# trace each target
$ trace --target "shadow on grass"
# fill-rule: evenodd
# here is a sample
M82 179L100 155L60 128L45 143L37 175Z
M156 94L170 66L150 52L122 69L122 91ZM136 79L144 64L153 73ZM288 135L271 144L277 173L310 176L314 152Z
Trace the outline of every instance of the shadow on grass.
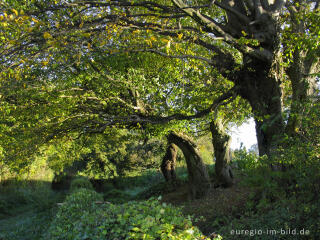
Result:
M0 239L10 240L31 239L40 239L42 233L46 230L55 214L56 213L57 203L63 201L65 193L61 192L56 192L51 189L51 182L34 180L22 180L11 179L0 182Z

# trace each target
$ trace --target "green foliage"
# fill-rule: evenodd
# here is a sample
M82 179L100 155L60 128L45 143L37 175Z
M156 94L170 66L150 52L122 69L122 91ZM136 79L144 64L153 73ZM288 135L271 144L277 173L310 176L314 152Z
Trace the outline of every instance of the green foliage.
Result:
M223 225L219 223L219 219L214 223L215 231L228 239L263 239L318 239L320 236L319 214L320 210L319 191L320 187L319 180L319 169L317 165L311 166L304 165L303 168L293 165L285 171L272 171L270 168L270 161L263 158L257 161L248 153L242 150L234 154L241 160L237 162L241 171L240 173L246 176L242 178L241 185L254 189L246 203L246 208L241 210L241 217L227 217ZM275 230L278 232L272 235L266 233L267 230ZM296 163L302 159L297 156L294 161ZM250 230L246 233L239 233L242 230ZM281 156L285 162L286 155ZM296 147L299 147L299 142L296 142ZM288 159L291 154L289 149L288 154ZM259 230L263 230L262 234L257 232ZM234 232L238 230L238 235ZM300 230L303 235L300 236Z
M320 206L319 195L320 185L319 144L320 140L319 123L319 104L315 102L311 104L306 104L306 110L301 122L301 127L297 130L297 134L291 137L287 137L278 141L280 146L271 159L263 158L259 158L253 154L243 149L235 151L235 156L234 160L245 177L242 179L241 184L254 189L246 204L246 208L240 218L230 218L227 225L214 225L217 227L216 231L229 239L246 239L249 237L253 239L269 239L273 238L282 239L319 239L320 235L319 214ZM252 231L247 234L238 234L230 235L230 231L236 229L260 229L264 231L264 234L260 235ZM266 229L279 231L275 235L271 236L265 233ZM272 171L270 167L271 163L283 171ZM300 231L305 234L300 236Z
M256 153L252 152L248 152L245 147L243 149L241 146L241 148L234 151L234 156L232 160L232 161L238 168L242 170L247 171L251 169L255 169L259 166L264 163L265 159L259 159L259 158Z
M144 171L148 169L153 169L160 165L162 157L164 150L164 145L163 141L154 138L149 140L147 143L142 143L143 138L138 139L136 135L131 137L133 138L123 141L124 139L115 140L107 141L105 148L106 153L108 162L115 167L115 175L121 176L129 176L133 175L138 172ZM127 136L128 133L124 132L123 135Z
M178 6L181 1L155 0L144 3L135 0L127 2L99 1L84 6L82 2L54 0L43 1L35 0L25 1L7 0L0 3L0 113L0 174L10 170L19 173L28 172L32 163L39 156L57 173L70 170L70 176L80 171L88 176L97 178L123 176L159 165L159 157L154 150L161 150L161 143L155 141L156 148L145 149L140 142L142 138L165 135L168 129L184 128L190 131L194 128L205 129L206 122L167 121L167 116L180 119L182 115L189 116L207 109L214 114L212 102L237 83L242 96L249 94L259 95L269 83L259 84L255 78L264 72L271 63L268 56L275 55L274 49L283 51L275 66L279 76L265 78L278 81L287 87L284 105L289 108L293 87L289 87L285 80L292 77L281 74L296 60L304 65L299 74L309 67L307 61L319 61L319 11L314 9L313 1L287 1L287 10L279 11L280 22L268 22L269 10L262 14L270 25L262 35L265 42L259 42L257 34L242 31L242 36L237 35L238 22L231 19L239 17L245 29L253 30L258 23L264 23L252 9L248 1L244 1L243 14L226 18L226 8L219 6L219 0L207 7L207 1L183 1L196 8ZM297 136L279 139L275 143L283 143L282 148L270 159L260 158L241 149L237 154L235 162L247 177L243 183L256 189L256 193L248 203L248 209L255 211L246 226L255 226L261 220L258 214L264 213L271 223L277 223L277 213L282 224L294 226L285 216L292 217L294 213L309 216L305 223L318 217L313 212L319 210L314 200L319 198L312 191L319 192L319 141L319 104L301 107L302 127L296 131ZM180 239L186 231L191 232L170 219L157 217L157 213L151 211L163 205L151 201L143 208L143 203L129 203L125 206L106 205L98 207L91 202L102 197L89 190L80 189L67 198L66 207L62 206L53 225L49 238L75 239L89 238L86 233L104 238L128 233L130 238L175 238L168 235L174 232ZM0 209L5 213L16 204L29 204L43 206L42 199L27 190L18 187L12 195L0 196ZM232 104L220 103L218 116L237 123L242 122L250 113L248 103L235 95ZM303 196L311 202L303 206L303 200L297 200L304 210L286 211L286 200L273 211L271 204L294 194ZM274 109L272 95L265 106L259 102L251 104L257 106L254 114L263 122L272 116L260 116L259 109ZM254 63L258 59L268 62L266 69L244 69L250 61ZM108 194L118 201L130 199L123 191L111 190ZM270 172L270 164L286 167L287 173ZM279 41L269 42L269 32L272 38L280 35L280 49L275 44ZM102 228L89 228L98 224L96 219L103 219ZM126 218L119 217L124 210L126 206L130 215ZM126 181L119 180L119 188L127 188ZM163 189L158 186L148 194L155 194ZM177 14L177 7L191 16ZM110 218L104 214L109 214L113 225L103 225ZM166 58L154 55L154 51L172 58ZM80 165L85 162L85 167L80 169L76 164L80 158ZM208 151L203 156L210 162L211 157ZM150 236L144 232L146 226L151 228ZM51 193L43 193L46 199L50 199ZM264 124L261 130L268 131L268 125ZM319 73L305 72L308 77ZM155 122L166 123L158 127ZM274 34L273 28L282 32ZM184 61L178 61L175 57L181 57ZM71 223L64 214L70 215ZM110 229L119 225L114 232ZM146 216L145 212L155 214ZM248 81L242 81L244 75Z
M319 10L311 11L311 6L307 6L307 4L303 1L295 6L300 10L292 14L284 14L282 17L282 21L286 22L282 37L282 41L286 43L286 48L284 52L284 58L288 63L294 61L293 55L296 50L301 53L304 52L304 53L308 52L308 58L318 59L319 55L319 45L320 39L319 34L320 28L319 30L320 21L319 14ZM301 28L297 28L297 24L301 24L302 22L306 31L301 31Z
M6 1L1 9L0 16L0 45L6 53L1 55L0 82L0 109L3 114L0 118L0 147L4 162L12 169L17 171L34 161L30 156L39 153L41 146L47 145L45 151L50 162L50 167L56 172L62 171L65 166L70 166L73 161L81 157L90 159L95 155L112 167L103 169L112 177L112 171L117 171L119 175L128 170L123 162L130 162L137 167L146 167L140 153L132 153L129 148L112 139L122 134L120 129L130 130L125 134L134 136L143 135L147 138L165 135L169 128L192 128L192 124L182 121L164 121L160 127L152 121L171 115L190 115L209 107L214 99L234 84L221 77L219 73L196 59L187 59L182 61L139 51L128 54L133 46L165 48L168 54L197 55L210 59L211 54L189 41L184 42L184 38L197 40L189 35L189 31L179 31L177 36L163 36L150 29L127 30L114 22L100 25L101 31L87 31L96 20L113 14L118 15L124 10L120 7L108 7L109 2L102 6L89 5L87 9L82 9L81 4L75 3L72 8L62 6L62 1L30 1L20 6L16 1ZM105 149L88 150L86 142L94 138L90 133L99 133L110 138ZM164 19L156 17L159 13L156 6L154 18L139 17L139 21L165 25L176 28L177 19ZM87 169L91 176L101 174L99 167L94 161L90 161ZM130 7L132 13L145 15L147 8L139 5ZM235 108L226 107L229 116L235 116L235 110L243 103L237 99ZM194 25L197 33L196 23L182 18L179 23ZM215 8L214 12L215 16L222 16L223 12ZM152 151L145 151L146 158L151 158ZM109 162L103 155L109 152L111 158ZM115 170L111 161L116 162L119 168ZM172 5L171 1L163 1L164 4ZM77 12L83 10L81 18ZM206 36L204 40L210 40L211 36ZM43 10L50 7L50 13ZM243 107L240 116L247 109ZM25 40L33 43L25 45ZM19 49L20 44L27 47ZM10 47L18 49L12 52ZM11 53L17 55L11 59ZM115 145L119 151L113 151Z
M75 191L82 188L93 190L93 187L91 183L88 178L82 177L77 177L71 181L70 187L70 191Z
M103 182L102 184L101 191L103 192L107 192L113 189L114 189L114 185L110 182Z
M102 179L115 178L119 176L123 177L132 175L148 169L153 169L160 164L164 145L162 141L154 138L153 139L149 139L147 143L143 143L144 137L137 133L133 133L127 130L117 130L115 129L109 132L110 135L97 135L87 138L79 139L60 151L60 143L59 148L55 149L53 153L48 153L48 161L51 168L57 173L62 172L60 175L74 176L78 174L87 176L92 179ZM50 148L54 148L52 145ZM75 150L77 154L74 153Z
M141 202L130 202L120 205L115 205L110 203L98 204L94 204L94 201L100 200L101 196L90 190L82 189L69 196L59 210L47 234L43 239L62 239L66 240L89 239L172 239L180 240L195 239L205 239L197 228L193 227L190 218L186 218L181 214L181 210L170 205L162 204L158 201L153 199Z
M104 201L101 195L92 190L81 188L76 191L72 192L72 194L66 197L66 199L62 206L60 206L55 218L52 222L50 227L44 238L45 239L72 239L70 232L73 231L77 220L78 222L80 217L86 212L92 213L95 209L95 201Z
M213 162L214 157L213 152L214 151L213 148L211 134L207 134L207 135L196 137L196 143L199 150L200 155L202 158L204 163L209 165L213 163L214 161Z
M318 100L317 102L310 102L304 104L305 111L301 117L301 125L294 136L287 136L283 139L279 148L274 157L273 161L277 164L284 166L287 171L288 185L294 190L304 194L309 194L312 192L319 192L320 188L320 154L319 156L320 148L320 123L319 118L320 110L320 104Z
M140 170L130 172L130 173L125 176L121 177L117 177L113 179L112 180L114 184L115 187L119 189L124 190L132 189L136 187L140 187L147 188L152 186L164 180L162 175L159 171L158 168L153 168L154 169L149 169L145 171L138 171ZM160 166L156 165L156 167Z
M286 199L272 204L268 204L269 208L268 211L262 211L258 209L256 212L248 210L238 219L229 219L228 224L220 227L221 228L215 230L228 239L252 239L260 239L264 240L271 239L318 239L320 235L319 227L320 227L318 219L320 207L319 202L311 204L302 204L295 199ZM246 234L229 234L233 231L238 230L238 231L247 229L250 232ZM274 230L278 232L271 234L267 234L266 231ZM261 229L262 234L257 232Z

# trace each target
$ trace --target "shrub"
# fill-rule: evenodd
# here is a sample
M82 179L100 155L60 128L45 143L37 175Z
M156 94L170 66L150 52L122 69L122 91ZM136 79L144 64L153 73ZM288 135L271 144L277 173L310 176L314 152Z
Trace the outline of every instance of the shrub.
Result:
M74 239L72 233L77 223L84 214L93 212L95 209L95 202L103 200L102 196L96 192L89 189L81 188L74 191L71 195L67 196L65 201L58 211L56 216L52 222L47 234L45 235L43 239L56 239L54 240L63 239Z
M206 239L197 228L193 227L190 217L185 218L180 209L160 202L154 199L138 202L133 201L120 205L116 205L108 203L98 205L88 204L88 200L92 201L93 192L91 191L82 189L81 192L71 195L67 200L65 205L60 209L56 219L53 221L53 225L50 229L48 234L45 239L52 240L63 239L68 240L93 239L91 240L106 239L117 239L121 240L128 239L166 239L185 240ZM81 200L78 198L86 198L86 200ZM86 197L89 193L91 197ZM75 205L75 200L79 203Z
M70 190L70 191L74 191L82 188L93 190L93 186L89 180L87 178L83 177L79 177L75 178L75 179L71 181Z
M303 239L320 239L320 223L315 219L319 219L319 202L316 204L300 204L295 198L283 200L269 206L271 208L266 212L262 209L255 212L247 212L238 219L234 218L230 220L229 224L220 227L220 229L216 225L216 232L220 233L225 239L258 239L262 240L277 239L294 239L298 240ZM231 234L232 231L246 229L252 230L246 234ZM267 234L265 230L275 230L278 232L271 234ZM254 230L261 230L260 234Z
M252 152L246 152L248 151L244 148L240 148L242 149L235 150L234 153L234 157L232 161L237 165L240 170L245 170L245 171L253 169L261 165L261 158L260 160L256 153Z

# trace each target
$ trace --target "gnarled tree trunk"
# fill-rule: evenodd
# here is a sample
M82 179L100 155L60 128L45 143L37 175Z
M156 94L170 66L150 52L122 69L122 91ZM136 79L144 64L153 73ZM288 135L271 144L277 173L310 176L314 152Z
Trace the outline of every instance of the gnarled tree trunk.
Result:
M210 183L210 179L206 167L201 158L196 148L196 145L186 136L172 132L168 136L169 142L173 143L179 147L182 151L186 160L187 165L189 182L190 190L190 195L192 199L199 198L205 196L210 188L211 184Z
M249 102L252 108L256 125L256 131L260 156L265 155L265 154L270 158L277 148L280 141L284 133L284 121L282 115L283 111L282 102L282 92L280 83L274 70L273 64L257 59L250 60L244 65L243 70L238 76L238 79L236 83L239 87L240 95Z
M165 156L164 156L160 167L161 169L161 171L166 181L169 182L174 183L176 180L176 174L175 169L177 153L177 149L175 145L173 143L169 143L167 148Z
M226 133L223 125L220 119L215 119L210 123L210 128L212 135L212 141L214 149L214 154L216 159L215 164L215 170L219 184L224 187L231 187L234 183L234 178L230 164L230 149L231 137Z
M225 30L235 38L240 38L244 31L254 39L259 42L259 47L254 49L260 52L250 52L241 50L243 54L243 61L239 66L231 55L222 54L218 54L215 58L214 65L218 67L221 73L227 78L234 82L240 96L245 99L250 103L256 124L256 131L260 156L265 154L270 158L278 145L284 133L284 127L285 123L282 116L282 94L281 83L283 76L281 64L280 45L280 32L281 24L278 19L278 12L283 6L285 1L253 1L246 1L224 0L222 2L232 9L241 14L235 14L230 10L227 11L228 19ZM229 71L231 69L237 69L239 70ZM243 18L248 15L249 19Z

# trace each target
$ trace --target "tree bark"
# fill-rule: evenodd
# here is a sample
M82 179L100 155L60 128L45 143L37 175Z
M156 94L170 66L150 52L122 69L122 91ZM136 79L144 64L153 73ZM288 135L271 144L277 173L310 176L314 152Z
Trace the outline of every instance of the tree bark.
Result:
M206 195L211 185L209 176L205 165L196 148L195 143L186 136L172 132L168 136L169 142L173 143L179 147L182 151L186 160L188 172L189 183L190 197L194 199L200 198Z
M176 180L176 174L175 169L177 153L177 149L175 145L173 143L169 143L168 147L167 148L166 153L163 158L160 168L161 168L161 171L166 181L167 182L174 183Z
M234 183L234 178L230 164L230 151L231 137L226 133L223 125L221 119L216 119L211 122L210 127L211 132L215 158L215 170L217 177L219 185L226 187L231 187Z
M293 58L291 63L289 67L286 72L289 77L291 83L292 91L292 100L291 105L290 114L286 128L286 133L290 136L295 136L301 127L302 115L306 103L311 102L309 98L311 96L315 96L318 88L317 84L317 80L316 73L318 73L320 68L319 57L317 57L316 53L309 49L296 47L293 51ZM302 11L305 14L307 10L307 6L303 4L299 4L296 8L297 11L291 11L291 30L292 34L301 35L303 36L308 28L309 23L300 20L301 16L300 15Z
M315 96L317 91L317 79L315 73L319 71L319 61L315 61L314 58L310 57L307 52L296 49L293 54L293 61L291 65L287 70L288 75L291 83L292 91L292 100L291 105L290 114L286 128L286 133L290 136L295 136L297 132L301 127L302 119L302 115L304 111L305 104L312 101L310 101L310 97Z
M256 125L256 132L260 157L266 154L269 158L277 147L284 133L284 121L282 115L282 90L280 84L280 80L281 76L278 76L274 69L273 63L269 63L258 59L249 59L244 65L243 69L240 73L236 82L235 82L238 86L240 95L250 103L253 112Z

